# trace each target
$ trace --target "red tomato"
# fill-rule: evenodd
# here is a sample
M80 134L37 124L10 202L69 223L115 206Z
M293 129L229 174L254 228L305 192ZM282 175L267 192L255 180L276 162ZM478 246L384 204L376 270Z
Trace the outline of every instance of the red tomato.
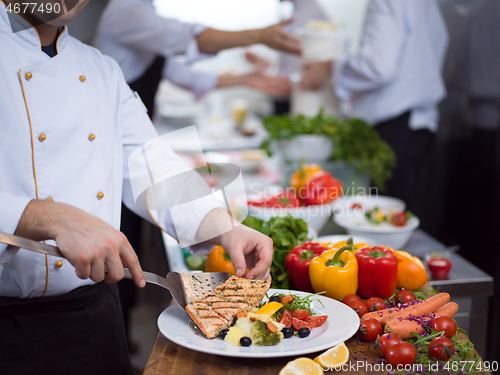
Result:
M446 361L453 355L454 350L454 346L452 341L448 338L444 336L434 338L429 345L429 355L439 360Z
M366 341L372 342L376 340L378 336L382 333L383 328L381 324L378 320L371 318L361 321L360 327L358 332L362 338Z
M412 364L415 362L416 355L416 351L414 346L410 343L405 341L401 341L393 344L388 347L385 352L385 356L389 363L393 366Z
M353 203L351 206L352 209L361 208L363 208L363 206L359 203Z
M433 277L437 279L443 278L447 277L452 267L452 262L450 259L443 257L433 257L428 260L427 263Z
M399 213L395 213L391 218L391 224L397 227L401 227L406 225L407 221L407 216L405 212L397 212Z
M367 306L369 311L374 311L386 309L386 305L382 298L376 297L372 297L368 299L366 303Z
M449 338L453 337L455 334L457 329L457 325L455 321L451 318L444 316L441 316L434 318L431 320L430 327L436 331L438 331L436 332L444 331L445 335Z
M406 303L411 301L416 300L416 299L415 295L411 292L406 290L401 290L396 294L395 299L396 304L401 304Z
M293 317L291 312L289 310L285 309L278 320L279 323L283 324L287 327L290 328L292 325L292 321Z
M306 327L310 329L313 327L311 327L312 323L307 323L309 322L304 321L294 318L292 318L292 324L294 328L298 331L299 329L303 327Z
M360 297L358 295L354 294L348 294L342 299L342 303L349 305L350 302L354 300L361 301L362 301Z
M360 318L365 314L368 312L368 308L366 304L365 303L361 301L353 300L347 305L350 307L357 313Z
M385 333L376 340L376 345L381 353L385 355L387 348L394 344L398 342L402 342L403 340L398 335L394 334Z
M296 309L292 314L293 318L294 318L301 320L305 320L310 314L310 312L306 310Z
M322 325L326 322L328 316L326 315L322 315L324 316L309 316L304 320L308 323L312 323L311 324L310 328L313 328L318 327Z

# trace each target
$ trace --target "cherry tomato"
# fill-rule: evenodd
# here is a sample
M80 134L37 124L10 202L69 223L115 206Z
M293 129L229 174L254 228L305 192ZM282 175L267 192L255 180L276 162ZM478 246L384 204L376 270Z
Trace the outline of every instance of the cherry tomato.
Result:
M322 325L326 322L328 316L326 315L322 315L324 316L309 316L304 320L308 323L311 323L310 329L321 326Z
M399 213L395 213L391 218L391 224L397 227L401 227L406 225L407 221L407 216L405 212L397 212Z
M448 338L444 336L434 338L429 345L429 355L439 360L446 361L453 355L454 350L454 346L452 341Z
M303 320L309 316L310 314L310 312L306 310L296 309L292 314L293 318L300 319L298 320Z
M291 295L287 295L289 296L285 296L281 297L280 302L283 305L287 305L287 304L292 302L294 299L295 298Z
M402 342L403 341L399 336L395 334L385 333L376 340L376 345L381 353L385 355L387 348L394 344L398 342Z
M377 319L370 318L361 322L360 327L358 332L362 338L366 341L372 342L376 340L378 336L382 334L383 328L381 324Z
M353 203L351 206L352 209L361 208L363 208L363 206L359 203Z
M294 328L298 331L301 328L305 327L309 329L311 328L312 323L307 323L309 322L304 321L294 318L292 318L292 324Z
M385 356L389 363L393 366L412 364L415 362L416 356L416 351L414 346L410 343L405 341L401 341L393 344L388 347L385 352Z
M289 328L292 327L292 320L293 318L292 314L289 310L285 309L278 320L279 323L283 324L287 327Z
M353 300L362 301L360 297L358 295L354 294L348 294L342 299L342 303L349 305L349 303Z
M350 307L357 313L360 318L365 314L368 312L368 308L365 303L361 301L353 300L347 305Z
M438 332L443 331L445 332L445 337L446 335L449 339L450 338L455 335L457 328L456 322L452 319L448 317L444 316L441 316L434 318L431 320L430 327L436 331Z
M396 304L401 304L406 303L411 301L416 300L416 299L415 295L411 292L406 290L401 290L396 294L395 299Z
M367 306L369 311L374 311L386 309L386 305L382 298L376 297L372 297L368 299L366 303Z

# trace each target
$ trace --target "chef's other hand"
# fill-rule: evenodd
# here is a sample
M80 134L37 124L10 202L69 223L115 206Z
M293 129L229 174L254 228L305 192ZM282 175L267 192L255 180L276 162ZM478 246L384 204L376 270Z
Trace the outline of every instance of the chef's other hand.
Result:
M305 64L302 68L300 85L305 89L308 90L319 90L323 85L327 81L331 75L331 61L319 61L317 62L312 62Z
M267 69L271 64L270 61L266 60L262 58L258 55L250 51L245 51L245 59L254 66L257 70L261 70L263 71Z
M53 238L62 253L76 269L76 275L83 280L89 278L96 282L100 282L104 280L109 283L113 283L122 279L124 275L123 266L127 267L131 273L136 286L142 287L146 284L143 273L136 254L125 235L98 217L72 206L60 203L37 200L32 200L27 206L20 220L15 234L24 237L39 241ZM106 264L108 272L104 273Z
M265 44L270 47L274 49L299 55L302 53L301 40L289 33L285 31L282 27L294 21L294 19L288 19L290 20L283 21L277 24L261 29L257 30L259 34L258 38L259 42Z
M245 277L249 279L257 279L270 280L270 269L273 253L273 243L271 238L260 233L244 225L240 224L231 230L221 235L221 244L225 251L231 258L232 263L238 277ZM247 268L250 271L246 272Z
M289 79L285 76L273 76L267 75L259 71L256 71L245 76L245 84L248 86L261 91L274 97L288 96L290 91L290 86Z

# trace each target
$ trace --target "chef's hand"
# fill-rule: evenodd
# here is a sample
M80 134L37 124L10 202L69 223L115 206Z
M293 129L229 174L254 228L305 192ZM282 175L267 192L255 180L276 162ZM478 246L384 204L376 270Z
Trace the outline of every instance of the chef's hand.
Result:
M76 275L82 279L91 279L96 282L100 282L104 280L109 283L113 283L122 279L124 275L123 266L127 267L131 273L137 286L142 287L146 284L143 273L136 254L124 234L99 218L75 207L60 203L37 200L32 200L27 206L20 220L15 234L38 241L54 239L63 254L76 269ZM107 264L108 272L104 272Z
M231 258L232 263L238 277L245 277L249 279L255 279L270 280L270 269L273 253L273 244L270 238L242 224L237 226L233 229L221 235L221 242L220 244ZM248 273L245 271L249 269Z
M261 29L256 30L258 33L258 42L266 45L272 48L277 50L299 55L302 53L301 40L289 33L285 31L282 27L293 22L295 19L288 19L290 20L283 21L277 24Z
M245 84L248 86L261 91L275 97L288 96L290 91L290 86L289 79L285 76L273 76L267 75L259 71L256 71L245 76Z
M302 68L301 75L301 79L300 83L303 88L307 90L319 90L323 85L329 78L331 74L331 61L320 61L316 62L312 62L305 64Z
M223 247L225 251L231 258L237 276L252 279L270 279L270 269L273 253L273 243L271 238L260 233L242 224L233 227L231 224L232 220L229 216L228 212L222 208L215 208L206 215L197 231L197 236L201 241L205 239L210 238L209 242ZM220 234L216 236L210 235L214 233ZM249 269L248 273L245 271Z
M246 51L245 54L245 59L250 63L258 70L264 71L265 70L271 65L270 61L266 60L262 58L258 55L250 51Z

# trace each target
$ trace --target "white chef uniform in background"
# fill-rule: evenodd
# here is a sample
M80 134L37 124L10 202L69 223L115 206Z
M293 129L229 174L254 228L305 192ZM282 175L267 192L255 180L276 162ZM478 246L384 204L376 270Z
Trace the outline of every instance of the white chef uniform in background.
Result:
M336 63L335 88L339 98L352 102L353 108L352 116L362 118L374 124L396 117L407 111L411 111L409 125L411 130L426 129L435 132L438 126L439 115L437 105L445 96L446 92L442 76L442 70L448 42L448 33L443 19L435 0L371 0L368 8L360 50L356 55Z
M2 134L0 142L0 231L13 234L27 204L33 199L41 199L69 204L96 215L118 229L120 225L120 212L122 199L129 208L152 222L149 211L139 209L135 206L126 167L128 156L134 149L157 135L142 103L130 90L116 62L98 51L69 36L66 27L57 39L58 56L51 58L41 51L40 40L35 29L31 28L13 34L4 6L0 6L0 51L7 51L0 60L0 113ZM78 278L72 265L66 260L56 266L57 258L22 249L5 264L0 265L0 296L27 298L62 294L84 285L94 284L92 280ZM195 222L175 224L197 228L206 214L218 205L214 202L197 209ZM163 212L157 219L170 233L176 235L168 213ZM169 151L165 166L182 162L173 152ZM6 245L0 244L0 258L5 255ZM204 248L204 244L193 246L194 251Z
M151 0L111 0L102 15L99 23L95 45L101 52L114 58L122 68L126 82L133 82L145 73L157 56L169 57L176 55L185 55L187 59L168 58L164 66L162 76L167 79L181 86L190 89L198 99L199 98L216 87L219 78L217 74L195 71L190 68L189 64L197 59L212 56L201 54L198 49L195 37L207 28L201 25L184 23L176 20L162 17L157 14Z

